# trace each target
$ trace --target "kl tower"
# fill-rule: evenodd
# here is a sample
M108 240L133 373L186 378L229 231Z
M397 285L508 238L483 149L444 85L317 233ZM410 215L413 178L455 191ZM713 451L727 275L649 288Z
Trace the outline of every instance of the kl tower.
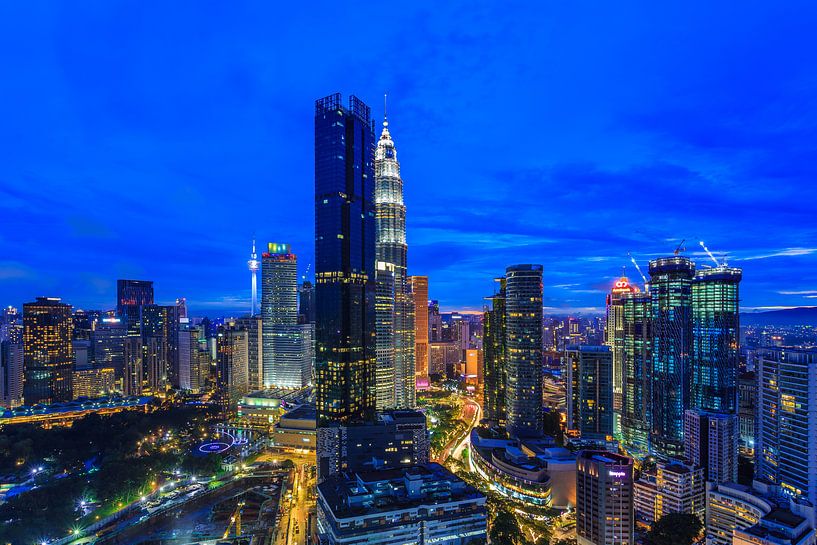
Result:
M260 263L257 258L255 239L253 239L252 246L251 259L247 262L251 275L251 316L255 316L257 307L257 273L259 269Z

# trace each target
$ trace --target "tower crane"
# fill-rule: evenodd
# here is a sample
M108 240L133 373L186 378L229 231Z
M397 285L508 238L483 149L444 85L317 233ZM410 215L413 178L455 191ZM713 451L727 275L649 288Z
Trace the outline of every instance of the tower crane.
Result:
M680 254L680 252L684 251L687 249L684 247L682 247L685 242L685 238L679 244L674 251L674 255L676 256Z
M231 516L227 527L223 535L222 539L227 539L233 526L235 526L235 537L239 537L241 534L241 513L243 509L244 505L244 501L242 500L238 502L235 510Z
M632 255L628 251L628 255L631 261L635 267L638 273L641 277L644 283L645 291L649 291L649 283L646 277L643 273L640 267L637 262Z

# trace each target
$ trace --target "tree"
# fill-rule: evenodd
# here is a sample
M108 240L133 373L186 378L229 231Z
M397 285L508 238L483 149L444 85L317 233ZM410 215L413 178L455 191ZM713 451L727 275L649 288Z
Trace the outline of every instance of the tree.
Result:
M503 545L516 543L521 534L521 530L515 517L510 513L501 509L494 518L489 530L490 540L491 544Z
M573 538L563 538L556 541L555 541L554 545L577 545L577 539Z
M701 533L703 529L703 525L700 519L696 515L681 513L671 513L664 516L653 524L646 538L654 545L691 545Z

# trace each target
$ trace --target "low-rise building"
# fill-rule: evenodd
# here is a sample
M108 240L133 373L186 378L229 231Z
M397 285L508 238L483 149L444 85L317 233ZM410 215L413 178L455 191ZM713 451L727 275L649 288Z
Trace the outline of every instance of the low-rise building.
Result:
M727 545L732 543L733 531L748 528L758 523L762 517L770 512L774 506L772 502L753 490L751 487L734 483L727 483L719 484L709 483L707 487L706 516L705 525L707 545Z
M782 508L776 508L762 517L758 523L748 528L734 530L732 541L733 545L815 545L815 533L812 522L806 517L791 510Z
M289 411L280 417L279 421L274 425L270 440L272 446L287 448L315 450L316 444L316 407L311 404L305 404Z
M419 545L466 545L485 541L487 534L485 496L438 464L428 464L399 469L335 473L318 485L317 526L322 543L329 545L400 545L408 543Z

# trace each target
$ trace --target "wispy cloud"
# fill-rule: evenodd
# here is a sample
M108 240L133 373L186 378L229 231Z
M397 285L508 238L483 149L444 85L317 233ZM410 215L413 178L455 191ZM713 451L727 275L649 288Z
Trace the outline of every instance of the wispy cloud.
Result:
M810 296L817 295L817 290L782 290L777 292L778 294L785 295L801 295Z
M767 253L744 257L737 257L733 259L736 261L747 261L780 257L794 257L810 255L817 252L817 248L786 248L784 249L778 250Z

